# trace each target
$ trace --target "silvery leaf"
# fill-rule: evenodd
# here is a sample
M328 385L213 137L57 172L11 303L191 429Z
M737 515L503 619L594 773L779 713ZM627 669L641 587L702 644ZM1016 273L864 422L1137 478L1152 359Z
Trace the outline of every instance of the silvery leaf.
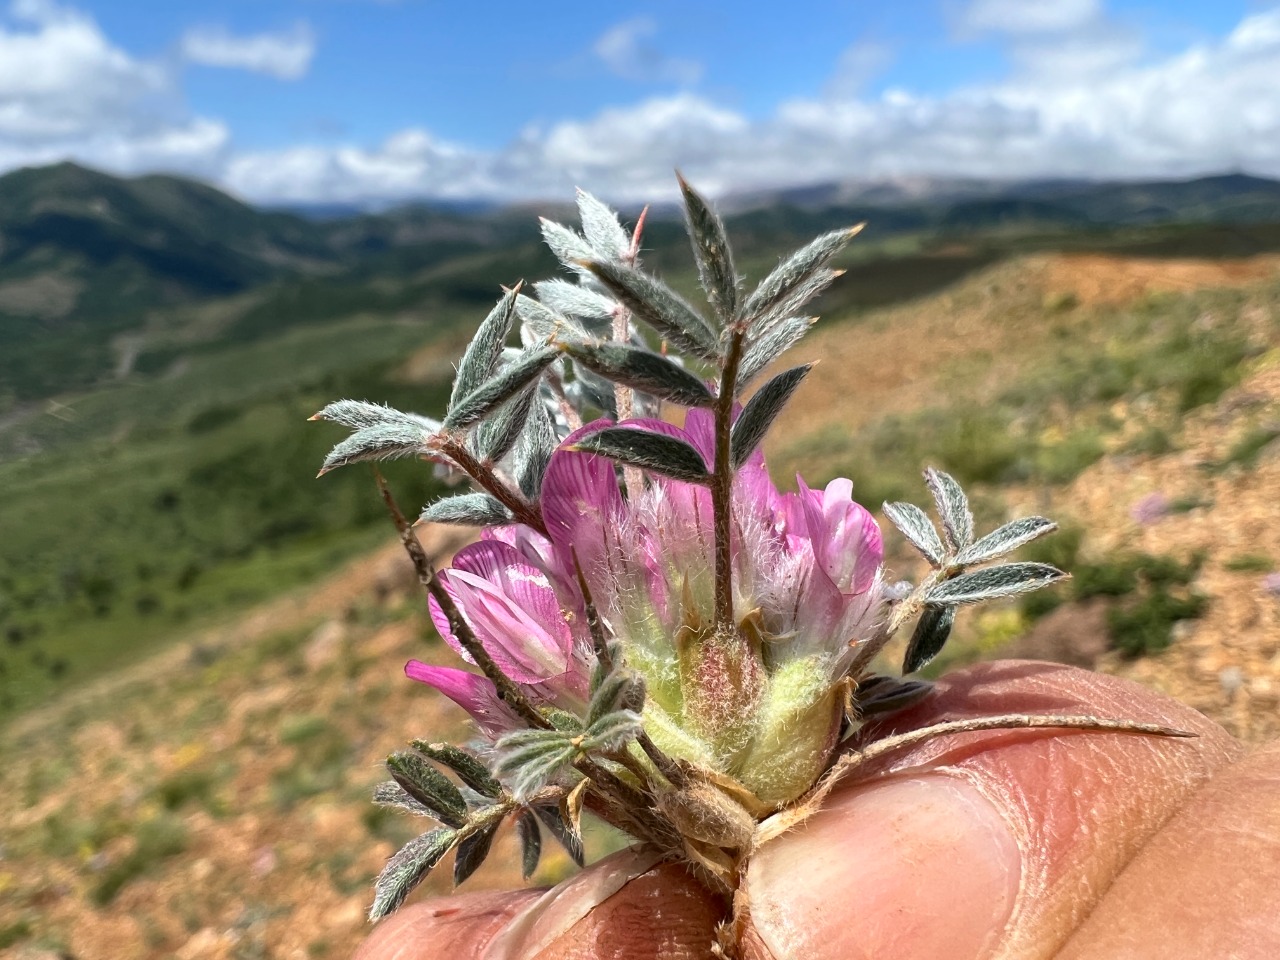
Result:
M627 233L622 227L615 212L592 195L582 190L577 191L577 200L584 238L596 252L596 258L605 258L613 260L621 260L629 251L631 240Z
M736 314L738 302L738 280L733 263L732 254L723 222L705 199L689 186L682 176L678 176L685 206L686 222L698 268L701 286L723 323L729 322Z
M462 398L471 393L492 376L495 371L504 346L511 330L519 287L506 292L480 326L459 363L449 403L451 409Z
M670 436L630 427L614 427L604 429L581 438L574 445L574 449L603 456L622 464L640 467L670 478L692 483L706 484L710 478L701 454L688 443Z
M745 407L732 428L731 445L731 463L735 469L745 463L762 440L773 423L811 368L813 364L804 364L790 369L770 379L755 393Z
M801 340L816 321L814 317L789 317L771 323L768 328L749 339L739 369L737 387L740 392L770 364Z
M902 670L904 674L912 673L924 666L938 654L946 643L954 624L956 609L954 605L932 605L926 607L917 624L904 655Z
M757 315L749 327L748 332L749 337L758 337L774 323L781 319L795 314L823 292L836 279L844 272L822 268L788 291L786 295L767 310Z
M578 748L571 742L571 735L563 731L523 729L504 734L495 745L495 757L494 774L511 782L513 794L519 799L525 799L543 787L577 756Z
M517 444L513 467L517 482L525 496L533 500L537 498L552 454L558 442L550 415L544 402L539 397Z
M462 885L484 861L490 853L493 840L502 822L495 821L477 830L458 844L455 859L453 881L455 886Z
M522 872L522 879L527 880L533 875L537 868L541 854L541 837L536 816L527 809L519 814L516 819L516 830L521 850Z
M561 346L568 356L597 374L615 383L642 391L677 404L692 407L707 407L714 403L715 398L702 379L667 358L646 349L617 343L597 342L578 343L564 342Z
M418 425L399 423L385 423L380 425L360 429L334 447L326 457L320 471L320 476L339 467L362 461L378 461L425 454L428 450L427 443L432 435Z
M506 403L492 419L482 423L477 431L476 444L477 452L481 460L493 463L500 462L515 445L529 416L537 391L537 385L530 385L520 392L512 402Z
M521 359L501 371L460 400L450 411L444 422L445 429L457 429L469 426L483 419L539 377L546 368L560 356L559 350L552 347L544 347L526 351L521 355Z
M448 743L414 740L412 744L414 748L434 761L448 767L468 786L483 796L496 800L501 794L501 786L493 777L486 766L472 754Z
M749 323L773 311L775 307L787 300L820 270L861 230L863 225L830 232L819 237L783 260L776 269L763 280L742 306L741 315Z
M510 523L514 519L511 513L499 500L485 493L476 492L452 496L434 502L425 507L420 516L420 521L471 526L490 526Z
M974 603L1034 591L1064 578L1066 574L1051 565L1039 563L1021 562L985 568L944 581L933 587L925 597L926 603Z
M581 261L595 259L596 255L591 245L581 236L574 231L558 223L542 218L540 222L544 241L555 256L566 266L577 271L582 271Z
M418 815L438 819L430 809L415 799L395 781L385 781L375 786L372 799L374 803L382 806L398 808Z
M947 544L953 552L961 551L972 543L974 530L973 521L967 498L958 482L947 473L929 467L924 474L927 484L934 497L938 512L943 524L943 531Z
M660 336L690 353L709 360L717 359L719 352L718 337L693 307L663 283L639 271L615 262L594 260L584 264L638 320L655 330Z
M564 316L579 318L601 322L610 321L618 306L616 302L601 294L576 283L556 279L535 283L534 288L537 293L539 302L551 310Z
M913 504L902 502L885 502L882 507L886 516L935 568L943 566L946 554L946 550L933 524L923 510Z
M584 851L580 833L567 823L556 807L544 804L531 807L533 811L567 852L574 863L580 867L584 865Z
M636 685L636 677L628 671L619 669L607 674L600 682L593 693L588 708L587 722L588 728L603 716L633 702L632 691Z
M456 843L457 834L454 830L442 828L427 833L411 841L391 857L375 883L375 895L369 916L370 920L378 920L395 911L412 891L430 872Z
M620 710L601 716L587 728L584 749L609 753L619 750L637 737L641 729L640 715L630 710Z
M327 405L310 419L334 422L356 429L392 424L419 427L432 433L440 428L440 421L414 414L400 411L384 405L364 401L348 400L340 400Z
M455 785L422 756L415 753L403 752L390 755L385 764L393 778L408 794L428 808L443 823L452 827L461 827L466 821L466 803Z
M1044 517L1034 516L1014 520L983 537L962 551L956 561L962 564L977 564L997 558L1011 552L1021 546L1057 529L1056 523Z
M587 338L588 334L586 330L573 320L556 312L537 300L522 294L517 298L516 311L522 322L535 339L543 341L559 336L567 335L573 337Z

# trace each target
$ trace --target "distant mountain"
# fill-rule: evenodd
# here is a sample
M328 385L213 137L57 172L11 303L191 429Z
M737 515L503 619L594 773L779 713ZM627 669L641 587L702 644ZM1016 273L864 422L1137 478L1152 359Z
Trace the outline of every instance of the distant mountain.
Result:
M914 177L828 183L728 196L722 206L738 214L781 206L817 212L832 207L881 207L899 210L909 209L947 229L972 229L1012 223L1056 225L1086 224L1113 226L1182 222L1216 223L1280 221L1280 182L1238 173L1177 181L1098 182L1081 180L1037 180L1013 182L996 180Z
M406 204L376 213L337 206L300 212L257 209L203 183L167 175L123 179L65 163L0 175L0 417L8 408L134 372L159 373L193 349L274 336L288 328L365 314L386 316L476 309L497 295L496 278L538 277L556 269L538 243L536 213L572 221L574 212L564 204L534 203L498 208L485 204ZM1238 174L1175 182L1005 181L916 177L825 184L736 195L722 201L739 251L747 259L849 222L869 221L868 240L908 234L920 237L1006 232L1031 234L1183 223L1280 223L1280 182ZM683 251L679 211L661 205L652 211L646 247ZM650 262L663 271L680 265L661 251Z
M449 257L536 237L536 226L503 213L473 214L412 205L385 212L315 222L293 213L255 209L204 183L168 175L121 179L67 162L50 167L22 169L0 177L0 408L88 385L112 374L135 350L133 333L154 324L157 313L257 289L356 273L362 277L420 270ZM289 306L311 301L322 316L328 303L351 305L359 286L336 298L323 286L293 296Z
M156 175L126 181L67 163L45 168L23 169L0 178L0 402L34 398L95 381L116 362L110 341L119 333L142 326L153 309L243 291L285 273L331 267L335 258L324 241L301 218L263 213L201 183Z
M40 251L79 256L97 265L130 259L158 275L203 288L231 289L258 281L272 272L272 265L305 265L309 260L330 256L326 246L305 221L295 216L260 211L200 182L168 176L149 176L123 180L65 162L48 168L28 168L0 177L0 234L4 239L0 270L12 274L20 269L24 260L41 259Z
M1047 186L1025 195L1057 205L1082 215L1096 224L1144 224L1170 222L1258 223L1280 221L1280 182L1238 173L1183 181L1118 183Z

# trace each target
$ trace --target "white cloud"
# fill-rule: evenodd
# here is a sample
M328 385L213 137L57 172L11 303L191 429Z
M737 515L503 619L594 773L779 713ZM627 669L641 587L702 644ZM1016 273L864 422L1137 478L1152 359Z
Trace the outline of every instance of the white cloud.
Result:
M306 23L300 22L288 31L238 36L230 33L225 27L210 25L194 27L184 34L180 43L181 55L189 62L201 65L245 70L268 75L285 80L297 80L306 75L316 49L314 33Z
M246 197L281 202L333 202L379 200L421 195L445 198L470 198L496 195L503 192L491 177L486 157L434 139L424 130L412 128L397 133L375 148L298 146L278 150L242 153L230 159L222 177L228 187Z
M596 40L592 47L593 55L614 74L625 79L643 82L667 82L685 85L695 84L702 74L702 65L696 61L671 57L662 52L651 40L657 32L657 25L652 19L641 17L622 22L609 29Z
M565 197L576 184L617 201L635 202L674 197L674 166L710 193L837 180L924 175L998 177L1126 177L1187 176L1238 168L1280 177L1280 6L1245 17L1228 36L1159 59L1140 49L1140 40L1107 31L1112 46L1072 48L1098 26L1079 16L1059 34L1059 61L1050 56L1050 36L1024 31L1010 37L1013 67L1005 79L930 96L900 89L867 96L865 81L884 61L875 48L855 45L836 67L826 90L782 104L765 117L751 117L708 96L681 92L525 130L500 149L486 150L441 140L423 128L410 127L376 144L298 145L278 150L236 151L225 123L193 115L183 106L173 72L131 56L111 43L88 17L44 0L21 0L18 26L0 25L0 168L72 157L122 171L163 168L202 174L251 199L262 201L390 201L411 197L519 199Z
M869 82L879 75L893 62L894 52L888 45L868 40L862 40L852 44L842 52L825 90L827 96L834 99L847 99L860 94Z
M1017 34L1041 34L1075 30L1096 22L1102 15L1100 0L974 0L963 11L960 18L960 26L972 31Z
M124 171L164 166L212 172L211 162L229 138L225 125L215 121L187 115L178 98L170 75L161 65L137 60L108 40L90 16L46 0L18 0L8 8L13 27L0 23L0 165L6 168L73 157Z
M1153 63L1126 62L1104 74L1047 69L1031 79L1017 70L1008 80L931 97L894 89L875 97L817 97L788 101L764 119L752 119L702 96L684 93L605 110L593 117L528 129L499 152L481 152L436 142L419 130L370 150L308 148L240 159L229 168L228 182L247 196L266 199L285 191L291 199L388 199L400 196L484 196L500 199L566 196L574 183L618 201L636 202L673 197L672 169L677 166L708 193L794 184L921 175L1008 178L1067 176L1127 178L1194 175L1241 168L1280 177L1280 86L1274 82L1280 57L1280 8L1244 19L1229 36Z

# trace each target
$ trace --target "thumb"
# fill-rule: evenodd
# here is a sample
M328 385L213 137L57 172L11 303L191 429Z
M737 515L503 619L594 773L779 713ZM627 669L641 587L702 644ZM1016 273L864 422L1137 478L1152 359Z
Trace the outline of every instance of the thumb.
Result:
M982 665L950 676L924 705L891 721L898 731L940 721L1013 712L1081 714L1165 724L1200 734L1192 740L1055 729L984 732L941 738L885 759L870 778L830 797L823 810L791 833L761 847L749 864L747 890L757 955L776 959L841 957L951 958L1051 957L1086 916L1122 868L1198 786L1241 752L1224 731L1191 709L1120 680L1056 665L1007 662Z

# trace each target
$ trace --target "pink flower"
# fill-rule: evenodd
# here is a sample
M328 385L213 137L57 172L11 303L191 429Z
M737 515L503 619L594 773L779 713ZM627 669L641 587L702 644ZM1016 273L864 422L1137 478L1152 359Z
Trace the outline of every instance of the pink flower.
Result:
M817 725L808 745L812 764L835 744L834 693L859 645L874 629L883 601L880 528L868 512L852 500L852 483L836 479L824 489L782 494L773 486L759 451L737 472L733 493L732 538L735 638L715 634L713 519L710 491L703 486L657 477L630 501L621 493L614 464L602 457L570 449L575 441L612 423L598 420L571 435L552 458L544 478L540 504L547 536L519 524L488 530L481 541L461 550L441 580L486 651L536 705L582 710L593 656L578 571L611 638L621 643L626 662L646 680L645 729L673 755L741 776L761 738L775 740L800 716ZM483 676L415 663L408 665L409 676L435 687L467 710L490 739L520 725ZM708 411L690 410L683 429L658 420L632 420L623 425L667 434L692 444L709 464L713 459L713 421ZM442 637L467 658L435 602L431 612ZM743 780L763 795L770 786L751 781Z
M1130 516L1137 523L1144 526L1152 524L1162 519L1169 513L1170 505L1168 498L1162 493L1154 492L1145 496L1133 504L1130 510Z

